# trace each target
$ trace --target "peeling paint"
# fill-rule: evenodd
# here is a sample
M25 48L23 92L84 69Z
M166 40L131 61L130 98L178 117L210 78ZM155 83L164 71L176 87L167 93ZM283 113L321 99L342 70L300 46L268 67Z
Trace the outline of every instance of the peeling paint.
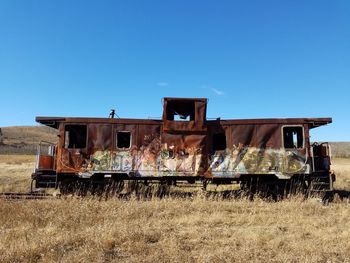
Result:
M307 170L306 157L301 155L296 151L287 151L284 149L264 149L253 147L245 147L242 149L234 148L212 155L209 159L209 173L210 173L216 176L231 176L237 174L270 174L283 173L288 174L303 173Z

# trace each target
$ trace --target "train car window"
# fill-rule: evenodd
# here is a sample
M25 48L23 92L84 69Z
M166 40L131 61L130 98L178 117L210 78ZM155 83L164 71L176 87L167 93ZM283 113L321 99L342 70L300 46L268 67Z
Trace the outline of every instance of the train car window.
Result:
M119 131L121 132L117 132L117 148L124 148L129 149L131 146L131 133L127 131Z
M304 142L303 127L299 126L285 126L287 127L283 127L283 140L284 148L303 148L304 146Z
M213 151L225 150L227 146L226 141L226 134L224 133L216 133L218 134L213 134L212 141Z
M66 125L65 128L65 148L84 148L86 147L87 133L87 126L85 125Z
M193 101L168 101L167 104L166 112L167 120L184 121L194 121L195 119L195 102Z

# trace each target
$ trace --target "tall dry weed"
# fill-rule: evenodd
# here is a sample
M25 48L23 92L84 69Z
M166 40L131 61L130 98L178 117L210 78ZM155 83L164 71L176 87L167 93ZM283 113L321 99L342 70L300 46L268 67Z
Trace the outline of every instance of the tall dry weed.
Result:
M278 202L267 202L258 198L254 202L246 200L227 200L210 201L200 197L191 200L170 198L141 201L134 199L126 201L117 199L101 201L95 198L83 199L74 198L52 201L33 201L11 202L0 201L0 221L1 225L0 262L161 262L245 262L249 261L302 262L342 262L350 259L350 223L349 219L350 211L349 203L344 202L325 206L318 201L294 198Z
M57 200L23 201L0 201L0 262L220 262L350 262L350 203L346 198L326 205L316 199L305 200L302 196L297 196L278 202L271 202L257 198L251 201L245 198L236 199L206 198L202 193L188 198L152 198L148 200L141 200L134 197L128 200L117 199L85 198L69 197ZM33 163L27 162L5 164L11 160L0 158L0 166L6 170L17 169L27 176L31 171ZM347 178L350 172L340 160L338 168L342 178ZM346 180L340 181L338 173L338 187L345 186ZM3 183L4 174L0 174L0 179ZM27 171L19 170L26 166Z

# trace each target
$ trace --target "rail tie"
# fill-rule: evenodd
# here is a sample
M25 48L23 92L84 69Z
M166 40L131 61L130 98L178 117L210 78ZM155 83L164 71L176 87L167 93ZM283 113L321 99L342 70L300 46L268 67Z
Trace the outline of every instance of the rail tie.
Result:
M3 192L1 193L0 194L0 199L11 200L40 200L55 199L59 198L59 196L55 196L51 194L43 193L39 193L35 192L31 193L15 192Z

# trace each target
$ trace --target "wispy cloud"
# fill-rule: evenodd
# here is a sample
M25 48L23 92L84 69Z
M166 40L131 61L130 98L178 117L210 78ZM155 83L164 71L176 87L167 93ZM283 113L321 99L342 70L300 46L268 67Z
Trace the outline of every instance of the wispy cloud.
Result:
M209 85L203 85L199 88L212 91L214 93L216 94L214 95L220 96L225 95L224 91L214 88Z
M219 96L224 95L224 92L215 88L210 88L215 94Z
M158 82L157 85L161 87L165 87L169 86L169 83L167 82Z

